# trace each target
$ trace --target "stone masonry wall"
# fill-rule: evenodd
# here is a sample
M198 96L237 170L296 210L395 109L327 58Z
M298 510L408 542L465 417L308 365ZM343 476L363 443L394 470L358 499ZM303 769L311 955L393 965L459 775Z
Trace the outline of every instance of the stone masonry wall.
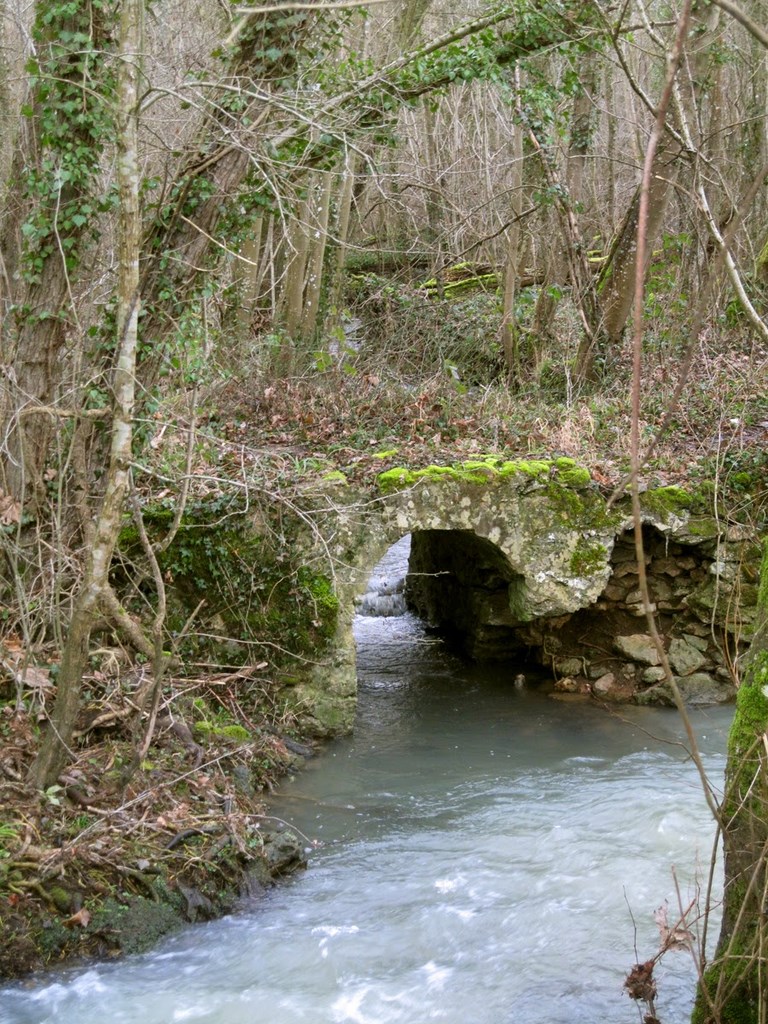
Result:
M683 695L690 703L715 703L733 699L740 660L745 651L752 619L750 605L735 600L735 591L749 590L749 572L742 573L743 547L709 540L694 545L671 541L652 526L644 529L646 572L658 628L664 639L672 671ZM611 557L612 575L596 605L556 620L541 620L521 630L536 661L555 676L557 689L587 693L606 700L673 704L657 651L647 630L639 586L633 533L629 530L618 537Z
M553 676L557 690L593 695L604 700L673 704L658 653L648 633L639 585L633 531L619 533L610 556L611 575L596 602L573 613L521 622L514 594L520 584L497 549L468 532L429 530L414 534L406 594L410 609L443 632L463 653L476 660L509 661L518 667L525 662ZM676 540L652 525L644 526L646 573L658 630L662 633L673 673L683 695L690 703L717 703L734 698L739 665L751 631L755 596L748 549L736 529L731 539L683 533L684 540Z

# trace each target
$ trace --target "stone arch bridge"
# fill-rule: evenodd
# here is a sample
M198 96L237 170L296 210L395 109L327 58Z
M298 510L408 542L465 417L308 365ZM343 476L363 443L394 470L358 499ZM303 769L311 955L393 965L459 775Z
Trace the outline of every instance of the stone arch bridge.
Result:
M330 474L315 497L314 528L306 549L331 566L339 603L338 624L328 660L298 687L304 707L309 707L320 732L331 732L351 726L356 696L355 653L352 626L356 603L380 558L406 533L412 538L406 593L410 608L451 637L470 658L530 663L553 676L556 687L608 700L671 703L671 696L649 635L639 587L629 502L612 506L585 470L568 458L515 462L490 457L451 468L433 466L417 471L393 469L379 475L375 493L359 493L338 474ZM696 501L677 486L645 491L642 497L646 566L652 601L674 673L687 699L705 704L733 698L734 666L750 633L756 599L755 581L749 575L751 541L743 527L726 527L696 509Z

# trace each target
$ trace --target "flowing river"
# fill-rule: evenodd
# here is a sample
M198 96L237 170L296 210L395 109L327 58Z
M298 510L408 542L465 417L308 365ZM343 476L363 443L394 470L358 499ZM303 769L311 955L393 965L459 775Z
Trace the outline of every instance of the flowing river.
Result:
M273 812L302 831L312 849L310 869L269 892L265 899L224 920L186 930L147 955L50 976L0 990L0 1023L5 1024L164 1024L187 1021L215 1024L425 1024L632 1024L643 1017L622 986L633 963L650 959L660 946L653 912L668 900L670 924L705 884L715 831L675 711L621 707L612 714L590 703L557 701L535 687L515 688L513 668L468 666L445 650L409 615L357 617L361 704L355 736L336 742L280 793ZM696 974L689 952L667 952L656 969L659 1017L666 1024L684 1024L690 1011ZM707 767L715 783L721 781L730 709L707 709L692 715Z

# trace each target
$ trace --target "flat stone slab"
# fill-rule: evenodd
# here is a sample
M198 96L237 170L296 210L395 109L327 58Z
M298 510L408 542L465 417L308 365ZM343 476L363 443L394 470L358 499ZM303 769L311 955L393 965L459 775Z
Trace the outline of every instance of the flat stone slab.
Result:
M615 650L623 656L633 661L652 666L660 665L660 656L649 634L633 634L615 637L613 645Z
M734 699L736 691L732 684L715 679L707 673L695 673L686 677L675 677L683 701L689 705L709 705L726 703ZM643 705L653 705L674 706L675 702L669 685L664 681L635 696L635 703Z
M671 666L676 674L683 677L691 675L704 666L707 660L706 655L694 645L683 639L676 638L671 641L668 654Z

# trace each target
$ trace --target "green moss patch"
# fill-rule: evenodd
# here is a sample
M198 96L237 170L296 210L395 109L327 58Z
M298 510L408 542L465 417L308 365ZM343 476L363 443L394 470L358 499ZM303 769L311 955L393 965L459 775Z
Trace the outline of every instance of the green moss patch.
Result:
M693 496L680 486L666 486L647 490L640 497L642 508L664 519L671 514L679 515L687 513L695 507L697 503Z
M583 540L572 554L570 562L570 570L575 575L582 576L589 576L605 568L608 560L607 549L603 544L592 544Z
M566 486L573 488L582 488L588 486L591 480L590 472L582 467L574 467L559 472L559 480Z
M736 712L729 735L728 748L729 773L737 791L732 794L734 812L743 794L749 791L758 759L756 744L768 724L768 650L760 650L754 655L750 669L751 678L749 684L741 686L737 694Z
M229 740L240 743L246 743L251 739L251 735L248 730L238 724L221 725L205 720L194 723L194 731L197 736L205 738L210 737Z
M528 459L506 460L499 456L489 455L481 458L469 460L448 466L431 465L417 470L399 467L388 470L377 477L378 488L384 493L389 493L412 486L420 480L450 479L462 482L483 485L504 478L521 475L537 480L555 478L564 487L580 489L589 485L591 478L588 470L577 465L574 459L563 457L553 460Z
M185 634L176 651L183 659L215 661L227 665L249 664L268 655L273 668L293 668L304 659L317 660L336 631L338 604L332 579L316 567L303 564L298 539L304 525L283 508L266 509L266 521L257 528L229 498L191 505L171 545L157 556L168 587L168 631ZM150 539L162 538L174 512L162 506L152 506L143 512ZM121 550L138 565L143 565L144 555L132 525L121 533ZM194 611L193 629L183 629ZM146 570L147 587L152 575Z
M750 972L745 973L744 963L755 959L755 954L742 948L731 949L727 956L714 962L705 970L703 982L710 993L715 993L720 983L726 996L718 1002L717 1017L713 1018L707 1001L700 990L691 1018L691 1024L754 1024L759 1018L759 985L754 975Z
M156 944L160 938L182 927L186 921L180 912L180 902L175 906L159 899L156 901L136 895L126 904L122 904L112 899L106 901L91 923L91 931L113 934L115 943L122 952L132 954L146 951Z
M500 469L500 475L505 476L511 476L520 474L537 479L546 476L550 473L552 466L551 462L543 460L509 460L502 463Z
M414 485L415 479L413 472L403 467L398 467L386 471L378 475L377 480L379 489L386 494Z

